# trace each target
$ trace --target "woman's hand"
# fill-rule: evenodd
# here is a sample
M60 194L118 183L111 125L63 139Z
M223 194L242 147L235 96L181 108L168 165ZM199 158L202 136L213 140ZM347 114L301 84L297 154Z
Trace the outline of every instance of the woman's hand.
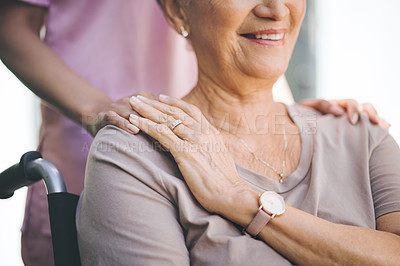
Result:
M333 100L329 101L317 99L307 99L300 102L301 105L307 106L315 109L325 114L332 114L336 116L340 116L346 113L348 117L349 122L355 125L359 119L360 113L365 112L368 116L371 122L372 123L378 125L387 130L392 126L386 121L382 118L378 116L377 112L373 105L369 103L360 104L356 101L352 99L338 100Z
M254 193L239 177L233 160L219 132L207 121L198 108L181 100L165 96L160 96L160 101L151 100L141 96L131 98L130 102L135 111L143 117L131 115L129 119L133 125L161 143L173 156L190 190L201 205L210 212L221 214L234 222L240 222L233 217L229 217L234 200L248 195L251 200ZM183 122L173 127L173 123L178 120ZM257 207L257 201L253 206Z

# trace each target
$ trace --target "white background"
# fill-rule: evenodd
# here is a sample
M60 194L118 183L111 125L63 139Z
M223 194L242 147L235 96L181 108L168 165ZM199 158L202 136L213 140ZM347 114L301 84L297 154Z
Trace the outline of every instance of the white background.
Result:
M400 139L400 125L399 110L400 100L400 76L399 72L400 54L400 0L386 0L382 1L370 0L317 0L317 32L316 36L317 46L317 96L328 99L349 98L354 98L361 102L372 102L380 114L392 123L391 133L399 143ZM20 156L26 151L35 149L37 141L37 129L39 121L38 112L38 102L30 92L21 86L18 82L4 67L0 65L0 113L2 118L0 129L0 171L18 161ZM20 258L20 237L19 232L22 222L23 212L26 190L21 190L10 200L0 200L0 263L7 266L22 265Z
M368 0L316 0L317 8L316 12L317 16L317 32L316 36L317 46L317 97L330 99L341 98L354 98L361 102L372 102L381 115L392 124L391 133L399 144L400 140L400 72L400 29L400 0L384 0L380 1Z
M0 130L0 171L2 171L17 162L18 162L22 154L27 151L36 149L38 132L39 118L38 101L35 96L18 81L0 62L0 113L1 117ZM16 192L12 198L5 200L0 200L0 265L8 266L23 265L20 256L20 230L22 223L26 193L27 189L22 189Z

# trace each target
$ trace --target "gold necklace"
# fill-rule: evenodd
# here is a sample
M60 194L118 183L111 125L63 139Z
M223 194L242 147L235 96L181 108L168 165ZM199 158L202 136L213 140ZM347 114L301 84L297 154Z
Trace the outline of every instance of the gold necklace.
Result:
M256 155L255 153L241 137L236 136L241 142L246 149L252 154L254 158L262 163L268 167L276 173L279 177L279 183L283 183L283 178L285 175L286 161L287 141L286 130L287 129L283 128L284 142L284 155L282 168L282 172L280 172L274 167L264 160Z

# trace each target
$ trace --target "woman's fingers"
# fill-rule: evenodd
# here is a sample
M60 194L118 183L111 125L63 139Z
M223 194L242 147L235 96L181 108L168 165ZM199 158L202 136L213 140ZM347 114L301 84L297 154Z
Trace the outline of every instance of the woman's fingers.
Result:
M138 97L134 96L130 98L130 103L135 111L142 116L151 120L157 123L162 124L172 123L175 119L172 117L162 112L161 112L145 102L140 99L145 97Z
M161 123L171 123L175 120L180 120L184 122L186 126L192 128L196 127L196 121L182 110L180 108L176 107L154 100L141 96L140 96L130 98L130 103L133 108L142 115L156 122Z
M193 130L202 132L203 134L218 133L218 130L209 123L209 122L197 106L190 104L180 99L175 98L164 95L160 95L159 99L161 100L159 101L168 105L176 107L182 110L194 120L194 124L196 126L192 128L195 129Z
M197 133L191 128L195 126L195 121L187 115L182 111L175 107L171 106L143 97L137 96L139 97L132 97L130 102L135 111L136 111L142 116L148 119L157 124L161 124L168 127L170 131L176 134L180 138L191 142L195 140Z
M156 100L138 96L138 98L161 112L180 120L184 122L186 126L190 127L191 128L198 129L197 122L197 121L178 106L170 105Z
M151 137L155 139L160 142L163 147L170 151L177 147L177 145L181 144L182 140L178 138L178 136L173 133L165 124L159 124L154 122L149 119L137 116L138 115L130 114L129 120L132 124L144 132Z
M171 106L174 106L182 110L188 115L201 124L202 120L202 114L201 112L196 106L189 104L182 100L164 95L160 95L159 98L160 102L167 104Z

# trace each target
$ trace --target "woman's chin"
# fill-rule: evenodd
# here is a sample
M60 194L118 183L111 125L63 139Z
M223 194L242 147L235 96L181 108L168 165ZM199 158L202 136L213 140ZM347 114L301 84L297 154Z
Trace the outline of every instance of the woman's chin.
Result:
M279 79L285 72L287 68L287 66L277 67L278 66L264 65L266 66L262 66L255 68L250 69L246 71L243 72L249 76L258 79L268 81L275 81Z

